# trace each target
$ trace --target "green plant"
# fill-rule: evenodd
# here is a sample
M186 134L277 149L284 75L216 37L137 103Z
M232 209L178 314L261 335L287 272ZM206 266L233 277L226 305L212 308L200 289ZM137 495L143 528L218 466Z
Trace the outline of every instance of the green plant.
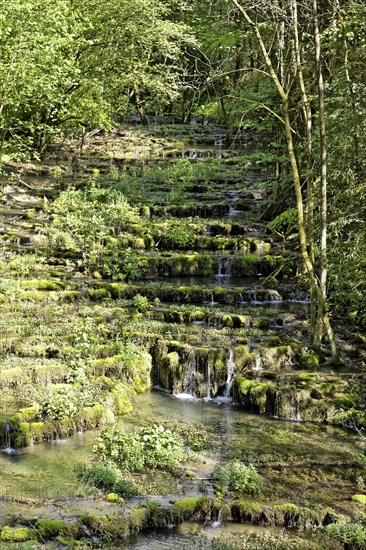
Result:
M165 233L164 238L164 243L166 247L174 249L188 249L192 247L194 243L195 236L193 230L189 227L181 223L174 222L169 225Z
M104 429L96 439L96 444L93 449L97 456L104 460L112 460L120 467L128 471L139 471L144 467L143 448L142 442L137 439L135 435L126 434L120 430Z
M115 486L118 481L119 476L119 472L114 466L99 464L93 464L90 468L83 464L77 464L76 471L78 478L91 485L100 489L107 490L112 490Z
M148 264L146 260L142 258L139 258L135 251L128 247L122 255L121 260L122 273L125 278L132 281L138 279L142 277L146 271Z
M166 429L162 426L153 425L142 429L136 434L126 434L120 430L104 429L97 438L94 451L98 456L104 460L112 460L120 467L125 470L132 471L137 471L142 470L144 466L154 468L164 468L168 469L175 466L184 459L185 454L182 439L178 436L174 435L170 430Z
M232 491L253 496L257 495L260 491L263 483L263 480L261 476L252 465L247 466L237 460L233 460L228 467L218 466L214 472L214 476L217 480L217 488L219 492L224 493L228 491Z
M269 231L276 234L280 235L283 239L288 238L292 238L296 235L298 231L297 212L297 208L290 208L277 216L271 221L266 226Z
M183 446L181 438L172 433L169 429L167 429L162 426L153 425L142 429L139 435L140 439L143 443L143 447L145 464L151 467L160 467L165 468L176 465L183 460L184 456Z
M343 523L338 523L334 524L328 525L324 528L323 539L327 542L336 541L344 545L344 548L347 548L351 550L362 550L366 548L366 530L364 526L360 524L354 523L347 524Z
M90 382L82 385L74 384L56 384L47 389L40 413L45 420L50 421L54 421L76 417L83 407L93 406L100 399L102 390L100 384L91 384Z
M139 494L139 489L138 485L134 482L130 480L123 479L119 479L114 486L114 491L125 498L135 496Z
M142 312L142 313L147 311L149 307L149 302L147 297L140 294L138 294L134 296L133 301L134 306L137 311Z

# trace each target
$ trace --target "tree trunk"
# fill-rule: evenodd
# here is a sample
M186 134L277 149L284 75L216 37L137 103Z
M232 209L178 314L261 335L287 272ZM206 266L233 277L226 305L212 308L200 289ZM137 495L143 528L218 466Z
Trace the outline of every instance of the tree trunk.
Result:
M314 38L317 70L318 90L318 101L319 105L318 109L320 142L320 154L321 158L320 171L320 258L320 288L321 300L318 301L318 308L317 325L313 337L313 344L315 348L319 348L322 338L322 332L324 327L331 347L332 359L336 360L338 356L334 336L326 310L327 306L327 204L327 141L325 117L325 99L322 66L321 46L317 0L313 0L314 30Z
M134 87L131 91L130 96L130 100L133 105L135 105L137 111L140 118L142 124L144 125L148 125L149 123L148 119L141 101L138 88Z
M325 328L331 348L332 359L337 360L337 350L334 337L326 307L327 293L327 282L326 227L327 217L326 186L327 182L326 175L326 142L324 104L324 90L321 70L320 49L320 40L317 14L314 10L316 26L315 36L316 40L317 56L319 103L319 121L321 125L321 150L322 160L321 165L322 187L320 209L321 222L320 255L320 274L319 279L314 266L314 259L309 252L307 233L305 227L304 207L301 182L297 158L294 146L293 133L290 120L289 99L290 84L285 88L282 84L279 76L275 70L258 25L252 20L247 11L237 0L231 0L243 16L246 21L252 28L255 34L267 68L269 75L273 82L281 100L285 134L296 199L298 219L298 230L302 260L311 285L311 296L314 308L317 312L317 321L312 339L319 349L321 343L323 328ZM317 9L317 0L313 0L313 7ZM301 63L296 64L301 67Z

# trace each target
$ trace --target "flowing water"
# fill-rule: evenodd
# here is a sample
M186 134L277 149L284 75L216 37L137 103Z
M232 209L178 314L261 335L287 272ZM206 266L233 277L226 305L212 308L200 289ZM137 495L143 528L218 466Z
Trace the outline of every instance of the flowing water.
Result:
M167 393L152 392L134 397L134 412L119 419L117 426L129 432L152 423L198 425L208 437L199 461L186 464L196 477L183 480L166 478L155 471L141 474L152 495L168 499L205 494L213 497L212 474L217 464L226 464L234 459L255 464L264 478L262 499L267 502L292 502L308 506L335 506L342 514L356 487L343 474L363 444L348 432L324 424L302 423L304 404L323 404L324 394L302 386L318 374L308 365L297 364L287 349L295 338L297 347L305 340L309 315L309 297L305 290L297 288L290 275L275 284L270 275L276 271L279 246L269 238L257 215L266 198L262 191L271 171L252 163L238 163L238 151L230 152L222 149L224 129L210 129L204 125L191 139L192 146L170 147L160 144L159 127L152 129L157 155L147 153L148 133L134 145L128 142L136 130L128 130L122 143L123 157L96 159L94 153L80 158L82 169L70 166L70 154L65 153L64 178L35 178L30 182L39 187L34 194L44 200L34 218L22 215L26 204L12 201L13 192L4 193L1 223L4 227L3 277L9 278L6 253L15 251L29 255L16 258L25 271L25 290L38 288L32 279L41 277L62 282L64 290L23 293L23 288L2 288L13 298L2 302L2 330L0 371L6 371L1 381L10 403L14 388L21 388L19 369L25 376L29 391L35 380L50 384L65 381L57 368L63 361L70 367L68 356L75 335L90 322L92 343L98 337L108 359L108 347L124 327L122 322L116 327L112 311L123 310L126 317L133 311L133 295L148 295L150 317L138 321L136 331L144 344L155 331L169 352L179 355L179 386L163 385ZM63 265L33 272L21 260L33 260L40 225L50 223L41 211L47 197L51 199L70 183L83 185L98 162L103 185L122 185L127 172L155 166L170 167L179 161L193 165L233 156L228 164L222 163L219 174L184 180L184 193L177 187L177 204L171 204L172 178L162 181L141 177L136 198L133 186L125 191L131 203L149 209L149 218L141 221L160 235L155 243L140 249L142 238L135 240L137 254L151 269L143 280L132 281L127 299L89 298L88 292L98 287L98 281L80 272L74 263L71 272ZM4 395L3 449L0 453L0 515L17 514L21 505L10 499L25 500L30 519L36 514L26 499L37 499L37 515L51 517L58 513L54 503L60 504L66 516L87 511L103 514L114 510L113 505L100 498L84 497L87 489L76 477L76 463L90 461L97 430L78 433L69 438L34 444L18 450L12 449L7 419L14 410L6 411ZM242 533L253 527L228 525L223 527L219 517L204 527L204 539L192 538L193 524L141 535L135 540L113 544L110 548L161 549L205 548L206 540L236 531ZM176 250L176 244L165 243L160 225L170 224L175 217L193 231L200 230L194 250ZM255 405L241 402L242 410L233 401L233 382L237 374L254 384ZM287 421L247 413L242 409L259 410L262 389L273 382L274 416L286 416ZM323 389L327 399L338 383L337 375L326 365L322 365ZM160 387L160 369L167 368L166 356L154 357L152 379ZM122 179L113 180L107 171L117 172L123 164ZM97 137L94 146L105 146L105 137ZM58 162L50 157L49 168L58 167ZM302 378L294 390L294 379ZM39 500L49 503L40 509Z
M312 461L343 462L351 460L355 451L360 447L354 438L340 429L312 424L282 421L244 413L235 405L206 400L182 399L156 392L135 397L135 409L133 413L119 420L117 426L126 430L133 430L153 422L203 423L208 434L207 447L204 453L207 464L196 467L203 469L208 476L215 462L226 462L234 458L245 461ZM74 469L77 463L90 458L97 431L96 430L76 434L68 439L36 444L20 450L15 454L0 453L0 470L2 474L1 496L15 496L19 498L52 498L77 497L80 492L80 484L77 480Z

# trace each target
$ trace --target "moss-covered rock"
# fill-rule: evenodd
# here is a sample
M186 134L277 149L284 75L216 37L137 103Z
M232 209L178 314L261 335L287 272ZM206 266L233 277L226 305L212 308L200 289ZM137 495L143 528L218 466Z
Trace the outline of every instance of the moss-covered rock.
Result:
M23 542L37 539L34 531L30 528L26 527L16 527L4 526L1 531L1 535L0 537L1 541L6 542Z
M191 497L178 501L176 501L173 506L173 514L182 521L185 520L191 520L196 519L205 518L207 510L207 497Z
M60 535L64 534L66 530L66 524L63 520L51 519L38 519L35 524L35 527L41 539L49 540L55 538Z

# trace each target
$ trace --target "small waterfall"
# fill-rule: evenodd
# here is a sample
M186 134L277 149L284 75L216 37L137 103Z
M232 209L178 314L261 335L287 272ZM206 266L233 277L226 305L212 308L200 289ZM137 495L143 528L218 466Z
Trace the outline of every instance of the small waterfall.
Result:
M230 258L219 256L218 259L218 271L216 275L214 276L219 277L230 277L231 275L230 263Z
M196 350L192 347L188 355L186 366L185 374L183 382L183 393L174 395L176 397L182 399L194 399L196 395L197 387L197 361Z
M276 391L276 393L274 403L273 417L276 418L280 418L281 414L281 408L282 404L281 393L278 391Z
M222 513L222 509L221 507L218 513L217 520L212 522L212 527L214 528L218 527L223 524Z
M275 302L273 303L281 302L283 301L282 296L275 290L271 290L270 292L269 290L269 294L268 298L270 302Z
M218 302L215 302L214 299L214 293L213 289L211 289L210 300L209 304L212 309Z
M264 242L262 241L258 241L256 244L256 254L259 256L263 256L265 252L264 246Z
M297 396L297 393L291 401L290 415L289 419L295 421L302 421L302 419L300 411L300 400L298 395Z
M207 379L206 388L207 386L206 400L210 400L211 398L211 366L208 362L207 367Z
M232 401L230 395L234 379L237 369L236 365L234 361L234 350L230 348L229 356L227 364L227 378L225 384L225 388L222 396L215 397L215 401L221 403L228 403Z
M255 371L257 373L257 377L256 375L255 380L259 383L261 378L260 373L263 369L263 366L262 359L259 351L256 356L255 362L255 366L253 367L253 371Z
M289 403L287 400L287 395L284 399L280 391L277 391L274 403L273 418L281 418L299 422L304 420L301 415L300 406L300 399L298 394L292 395Z
M5 448L2 449L2 453L3 452L7 454L13 454L18 452L16 449L12 447L11 442L11 425L8 421L4 421L4 436Z
M263 366L261 356L259 351L256 356L255 362L255 366L253 368L254 371L259 371L263 370Z
M230 398L230 394L234 378L236 371L236 365L234 361L234 350L230 349L229 357L227 365L227 379L225 384L225 388L223 396L226 398Z
M247 297L248 303L258 304L256 291L253 290L249 290L247 294Z
M360 388L359 395L359 408L364 409L365 409L365 404L364 393L362 388Z

